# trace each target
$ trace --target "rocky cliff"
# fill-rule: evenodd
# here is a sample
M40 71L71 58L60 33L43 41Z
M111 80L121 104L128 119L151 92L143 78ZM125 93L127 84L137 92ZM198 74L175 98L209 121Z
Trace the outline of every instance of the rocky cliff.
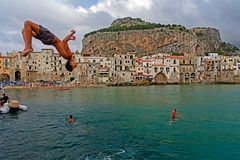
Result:
M180 53L197 55L201 55L207 52L211 52L217 50L220 46L222 42L219 31L213 28L199 28L187 29L183 26L179 25L165 25L157 24L146 22L138 18L134 18L126 17L128 18L119 19L115 20L110 27L96 31L86 34L83 40L83 44L82 53L93 53L99 56L112 56L115 54L124 54L130 51L134 51L142 55L150 53L156 53L160 52L171 53L175 52Z

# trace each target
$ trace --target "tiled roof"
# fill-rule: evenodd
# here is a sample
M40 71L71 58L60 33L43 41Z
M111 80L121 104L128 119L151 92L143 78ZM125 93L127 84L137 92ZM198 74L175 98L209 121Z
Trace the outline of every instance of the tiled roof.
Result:
M151 60L147 59L143 59L139 58L139 59L134 60L139 63L142 62L153 62Z

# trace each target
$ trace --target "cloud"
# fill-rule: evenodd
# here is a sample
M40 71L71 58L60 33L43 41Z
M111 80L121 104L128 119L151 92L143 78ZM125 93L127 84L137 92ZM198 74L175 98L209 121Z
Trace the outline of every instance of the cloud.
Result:
M186 26L189 28L197 26L215 27L219 29L222 35L224 41L240 44L239 36L240 38L239 22L240 16L239 12L240 6L240 2L236 0L227 1L225 0L205 0L201 1L197 0L120 0L95 0L91 1L85 0L80 1L74 0L43 0L39 1L25 0L0 0L0 24L1 28L0 33L0 52L5 52L15 50L22 50L24 46L21 33L22 26L25 20L29 19L41 24L49 29L60 38L63 38L71 29L75 29L77 33L77 39L75 42L71 42L70 45L73 51L77 49L81 51L82 39L84 34L101 28L108 27L114 19L125 17L138 17L147 21L165 24L181 24ZM37 40L33 40L33 45L36 51L46 47Z
M64 38L66 34L68 34L71 29L75 29L77 33L77 40L69 44L73 51L79 49L77 50L81 50L81 42L84 34L101 27L107 27L103 25L110 24L112 17L107 13L101 11L97 13L94 13L86 8L79 6L74 6L70 4L62 3L61 1L53 0L49 1L49 0L34 1L30 0L24 0L20 1L16 0L1 0L0 15L0 23L1 27L0 34L0 52L5 52L15 50L21 50L25 47L22 39L22 35L21 31L25 20L31 20L42 25L46 27L56 35L60 38ZM45 46L37 40L33 39L33 46L35 50L39 50L42 48L51 47L49 46Z

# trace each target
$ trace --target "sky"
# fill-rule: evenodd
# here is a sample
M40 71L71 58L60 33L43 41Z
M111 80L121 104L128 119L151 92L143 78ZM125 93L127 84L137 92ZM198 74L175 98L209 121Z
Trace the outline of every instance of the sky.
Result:
M21 51L24 47L24 43L22 37L22 28L25 20L31 20L47 28L60 38L64 38L72 29L76 29L76 40L69 43L72 52L77 50L81 51L82 47L82 41L84 34L85 34L98 29L109 27L112 21L118 18L130 17L143 19L143 20L155 23L168 24L180 24L186 26L187 28L198 27L210 27L217 28L221 34L222 41L228 42L238 46L240 46L240 1L238 0L0 0L0 53L5 53L13 51ZM39 41L33 38L33 45L34 51L38 51L42 48L54 48L51 46L44 45Z

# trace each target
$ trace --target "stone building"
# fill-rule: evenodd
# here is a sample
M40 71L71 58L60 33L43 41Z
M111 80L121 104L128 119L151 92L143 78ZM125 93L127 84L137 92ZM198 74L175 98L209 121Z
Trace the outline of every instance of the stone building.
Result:
M197 81L197 70L196 61L195 57L187 57L185 56L181 58L179 64L179 73L180 79L179 83L185 83L183 84L190 83L196 83Z
M8 53L8 56L1 58L3 62L3 67L4 71L0 73L3 73L8 71L9 80L14 81L32 82L35 81L55 81L59 80L64 81L70 81L71 78L74 78L76 73L72 72L68 72L65 68L65 64L66 60L61 57L59 57L59 54L54 52L52 49L43 49L39 52L31 52L28 56L24 57L20 57L19 53L17 52Z
M180 59L184 58L181 56L171 56L168 54L156 54L149 56L145 56L141 58L137 58L136 61L136 72L134 75L136 80L150 80L153 82L158 84L177 83L179 82L179 71Z
M220 61L221 67L220 67L221 69L219 73L220 78L220 82L222 83L239 83L239 74L238 76L236 69L237 71L237 62L238 58L237 57L229 56L221 56L221 63Z
M10 75L12 74L10 68L10 62L11 58L7 56L0 56L0 81L9 81L11 80L11 76Z
M78 66L80 67L78 74L78 79L80 83L85 84L91 84L104 83L109 82L111 78L112 72L111 67L112 69L112 59L109 57L97 57L89 53L83 53L77 58L79 58L79 62Z
M133 77L132 77L135 71L135 53L133 52L128 52L127 54L119 55L115 54L114 56L113 68L112 81L119 83L126 82L131 82L133 81Z

